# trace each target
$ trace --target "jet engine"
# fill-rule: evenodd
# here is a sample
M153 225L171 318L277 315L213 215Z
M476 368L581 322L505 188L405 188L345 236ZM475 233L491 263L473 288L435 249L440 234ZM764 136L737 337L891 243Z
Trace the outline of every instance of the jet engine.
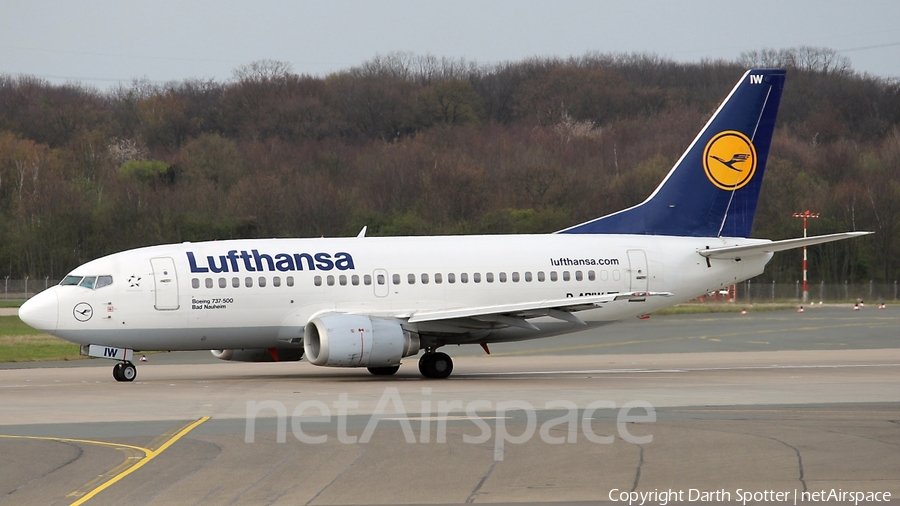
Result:
M269 348L267 349L239 349L211 350L212 355L221 360L243 362L288 362L299 361L303 356L304 350L300 348Z
M399 320L348 314L316 316L308 322L304 330L304 349L308 361L315 365L337 367L365 367L376 368L399 366L401 358L417 354L420 348L419 335L402 330Z

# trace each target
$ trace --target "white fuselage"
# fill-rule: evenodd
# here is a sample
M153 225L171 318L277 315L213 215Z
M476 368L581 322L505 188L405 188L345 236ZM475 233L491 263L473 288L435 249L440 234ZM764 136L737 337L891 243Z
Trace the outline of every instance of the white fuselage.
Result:
M709 248L766 242L761 240L628 235L551 234L526 235L236 240L154 246L110 255L85 264L72 271L74 277L110 276L112 284L94 289L77 285L53 287L32 299L29 311L42 315L41 329L69 341L142 350L191 350L298 347L306 324L315 314L341 312L407 318L418 311L494 305L640 291L671 292L673 297L655 297L638 304L621 304L577 313L590 326L653 312L760 274L772 253L759 254L738 260L706 259L697 252ZM434 324L421 328L444 344L505 341L543 337L583 329L580 325L547 318L533 320L539 331L495 325L461 334Z

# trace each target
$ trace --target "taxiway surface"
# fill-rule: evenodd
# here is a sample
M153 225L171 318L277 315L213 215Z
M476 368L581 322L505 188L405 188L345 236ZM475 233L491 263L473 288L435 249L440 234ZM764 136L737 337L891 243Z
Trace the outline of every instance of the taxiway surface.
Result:
M853 310L845 306L806 311L654 317L557 338L494 346L489 358L477 347L447 349L455 359L455 373L447 380L422 380L412 359L392 378L373 377L364 370L322 369L306 363L240 364L219 362L206 353L152 354L133 384L115 383L108 361L4 366L0 374L0 504L354 504L609 501L623 492L664 490L683 491L727 491L734 502L736 492L842 490L900 493L900 308Z

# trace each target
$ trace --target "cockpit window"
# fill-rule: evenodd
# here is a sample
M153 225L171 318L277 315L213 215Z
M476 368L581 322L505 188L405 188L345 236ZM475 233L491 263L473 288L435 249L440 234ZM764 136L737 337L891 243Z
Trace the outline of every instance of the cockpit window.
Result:
M90 289L94 289L96 280L98 278L95 276L87 276L81 281L80 286Z
M112 276L106 275L101 275L103 276L98 276L95 287L95 290L112 284L113 280Z
M83 277L82 276L78 276L68 275L60 282L60 286L77 286L81 281Z

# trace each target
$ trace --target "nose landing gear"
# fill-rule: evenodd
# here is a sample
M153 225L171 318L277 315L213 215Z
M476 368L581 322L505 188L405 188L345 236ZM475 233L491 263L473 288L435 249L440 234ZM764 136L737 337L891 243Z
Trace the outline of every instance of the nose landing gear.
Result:
M81 354L92 357L115 360L117 361L113 369L113 376L116 381L123 382L130 382L134 381L137 375L136 367L131 361L133 358L133 350L125 348L115 348L97 345L84 345L81 349Z

